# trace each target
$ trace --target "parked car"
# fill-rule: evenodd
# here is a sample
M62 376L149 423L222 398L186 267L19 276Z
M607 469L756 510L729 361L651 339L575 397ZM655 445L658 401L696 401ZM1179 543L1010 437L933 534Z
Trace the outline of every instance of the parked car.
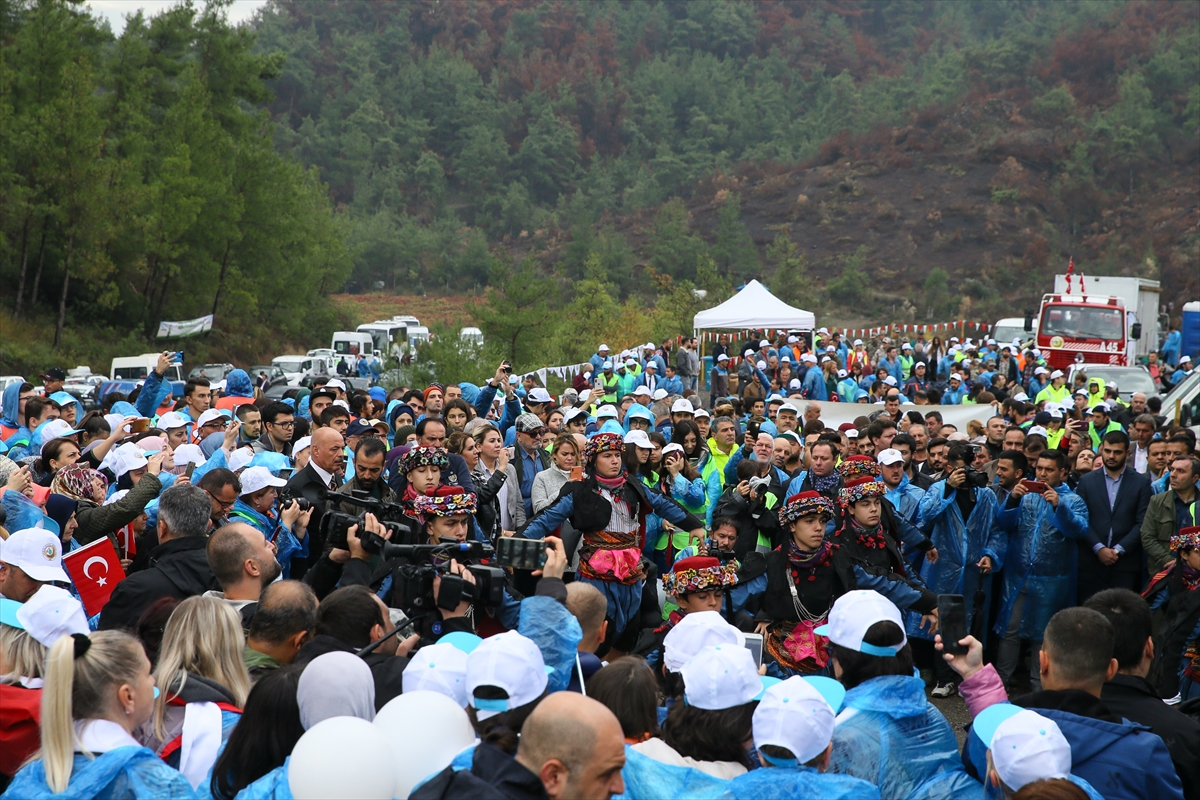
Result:
M286 376L282 368L277 365L259 365L251 368L247 371L253 383L257 385L260 380L260 375L265 374L268 380L273 384L281 381L287 383Z
M1115 383L1122 401L1129 402L1133 393L1142 392L1149 397L1159 393L1157 388L1148 370L1141 366L1128 367L1094 364L1077 364L1072 366L1068 378L1067 386L1074 386L1075 375L1079 372L1086 374L1089 379L1096 378L1104 380L1106 386Z
M215 382L223 380L227 374L236 368L232 363L211 363L196 365L188 374L188 380L203 377L207 379L211 382Z
M63 385L63 390L80 400L86 410L92 410L99 406L97 395L99 387L108 380L105 376L89 374L90 375L69 376Z

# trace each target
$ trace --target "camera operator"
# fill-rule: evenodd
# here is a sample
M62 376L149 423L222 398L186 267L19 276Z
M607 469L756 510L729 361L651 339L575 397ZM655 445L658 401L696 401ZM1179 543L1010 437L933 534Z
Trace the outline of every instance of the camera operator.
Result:
M230 521L242 521L259 530L276 547L276 558L282 568L284 579L289 579L293 558L304 559L309 553L308 525L313 514L313 508L293 499L280 502L277 509L278 489L286 486L286 481L273 475L266 467L256 466L245 469L240 476L241 492L230 514Z
M997 506L996 493L987 487L987 474L970 466L976 457L975 447L967 443L954 442L947 451L947 478L933 484L919 505L918 522L924 528L941 554L936 563L924 563L920 575L931 592L943 594L961 594L966 598L967 622L969 631L976 614L987 614L990 604L992 573L999 565L1000 557L1005 551L1005 535L994 523ZM935 658L935 686L932 693L937 697L951 697L957 691L957 676L942 659Z

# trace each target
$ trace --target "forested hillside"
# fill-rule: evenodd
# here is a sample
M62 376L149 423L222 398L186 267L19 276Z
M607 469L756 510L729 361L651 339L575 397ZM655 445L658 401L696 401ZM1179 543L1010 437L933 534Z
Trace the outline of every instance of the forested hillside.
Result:
M280 147L319 169L336 202L350 210L355 283L364 288L459 290L489 281L488 246L516 257L534 256L543 274L581 279L590 253L599 257L592 274L624 296L656 290L665 279L693 280L705 256L730 283L759 275L786 297L919 317L958 313L963 300L997 310L1042 291L1070 254L1090 271L1164 277L1196 293L1198 141L1200 130L1200 8L1199 4L990 0L986 2L800 2L700 0L686 2L550 1L313 3L277 0L258 21L260 51L287 53L271 106ZM579 289L561 280L563 304Z

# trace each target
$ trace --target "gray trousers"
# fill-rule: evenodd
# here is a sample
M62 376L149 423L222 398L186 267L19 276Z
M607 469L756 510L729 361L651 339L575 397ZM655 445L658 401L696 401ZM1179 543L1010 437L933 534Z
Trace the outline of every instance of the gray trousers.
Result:
M1007 686L1018 665L1021 646L1021 640L1018 634L1020 628L1026 596L1023 590L1014 602L1004 635L998 645L995 666L998 674ZM1041 641L1031 641L1031 647L1029 672L1032 691L1041 691L1040 672L1040 659Z

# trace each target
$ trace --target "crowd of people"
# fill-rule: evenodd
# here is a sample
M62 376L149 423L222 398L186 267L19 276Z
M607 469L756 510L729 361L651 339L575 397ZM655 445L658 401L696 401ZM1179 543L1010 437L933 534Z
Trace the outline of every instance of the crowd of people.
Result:
M306 798L343 788L346 796L437 798L885 797L1200 798L1200 460L1192 431L1171 425L1149 397L1127 399L1081 370L1074 389L1034 351L982 342L852 341L823 332L755 341L732 359L721 341L705 395L696 340L597 353L560 395L502 363L486 382L356 390L327 375L272 401L239 369L217 390L201 377L172 397L169 352L131 396L111 393L91 412L62 390L58 371L4 389L0 421L0 778L4 798L113 797ZM961 741L937 705L961 694L971 721ZM825 424L822 402L865 403L853 422ZM945 421L936 404L978 404L964 431ZM1168 384L1191 368L1176 352L1157 372ZM97 555L75 570L70 554L85 547Z

